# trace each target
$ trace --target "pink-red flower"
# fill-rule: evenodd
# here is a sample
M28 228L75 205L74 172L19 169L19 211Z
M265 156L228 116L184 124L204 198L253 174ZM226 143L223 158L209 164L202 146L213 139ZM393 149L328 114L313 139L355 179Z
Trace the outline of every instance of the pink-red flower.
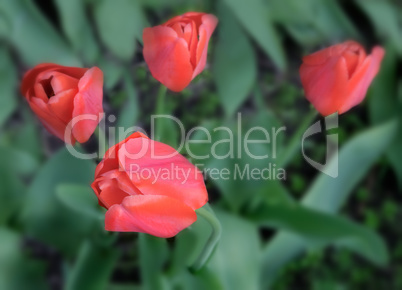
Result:
M143 32L143 40L144 44L143 51L144 58L153 76L164 85L173 91L178 92L184 89L198 74L202 72L205 66L207 58L207 53L209 40L217 24L218 20L214 15L195 12L189 12L182 15L175 17L163 24L150 28L145 28Z
M47 130L51 133L67 143L74 144L76 140L81 143L86 142L90 137L94 131L100 120L100 114L103 113L102 103L103 95L103 73L98 67L89 68L68 67L49 63L38 65L27 72L24 76L21 87L21 92L25 97L33 111Z
M184 157L171 147L167 145L150 139L141 133L137 132L108 150L103 159L96 168L95 177L92 187L98 198L100 205L108 209L105 216L105 229L109 231L128 232L141 232L164 238L172 237L196 221L197 217L195 210L206 204L208 197L203 178L201 172Z
M302 83L307 98L322 115L326 116L337 112L341 114L362 102L372 81L378 72L384 55L384 49L378 46L374 47L371 54L367 55L364 49L359 43L352 41L348 41L316 52L303 58L303 63L300 68L300 74Z

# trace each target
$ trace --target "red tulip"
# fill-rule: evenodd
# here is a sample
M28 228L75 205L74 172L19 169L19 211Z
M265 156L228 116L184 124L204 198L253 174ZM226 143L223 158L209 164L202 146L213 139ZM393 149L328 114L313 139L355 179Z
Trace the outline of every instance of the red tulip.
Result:
M103 159L96 168L95 177L92 187L98 198L100 205L108 209L105 216L105 229L109 231L128 232L141 232L164 238L172 237L196 221L197 217L195 210L205 205L208 199L207 193L201 172L184 157L171 147L162 143L151 140L143 134L137 132L108 150Z
M163 24L150 28L145 28L143 32L143 40L144 44L143 51L144 58L153 76L172 91L178 92L184 89L197 75L203 71L206 63L208 46L209 40L217 24L218 20L214 15L195 12L189 12L179 16L175 17Z
M348 41L347 42L329 47L307 56L303 58L303 63L300 68L300 74L302 83L307 98L322 115L326 116L337 112L341 114L362 102L369 86L379 70L382 59L384 55L384 49L378 46L374 47L371 55L367 55L363 47L355 41Z
M21 87L21 91L32 109L46 129L51 133L67 143L74 144L76 140L81 143L86 142L90 137L94 131L100 120L99 115L104 112L102 107L103 91L103 73L99 68L95 67L89 69L85 68L69 67L62 66L55 64L40 64L27 72L24 76ZM68 128L67 134L64 134Z

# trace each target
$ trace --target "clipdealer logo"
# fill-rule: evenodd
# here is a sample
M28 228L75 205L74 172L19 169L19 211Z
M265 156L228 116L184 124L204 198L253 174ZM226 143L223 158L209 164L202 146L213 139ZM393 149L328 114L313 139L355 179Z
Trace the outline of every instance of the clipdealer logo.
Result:
M305 160L312 166L321 172L335 179L338 175L338 147L339 139L337 133L330 133L326 134L326 157L324 163L320 163L312 159L306 155L304 146L306 139L316 134L324 132L328 132L329 130L338 128L338 113L325 117L324 122L324 131L321 124L321 119L309 127L303 135L302 140L302 153Z

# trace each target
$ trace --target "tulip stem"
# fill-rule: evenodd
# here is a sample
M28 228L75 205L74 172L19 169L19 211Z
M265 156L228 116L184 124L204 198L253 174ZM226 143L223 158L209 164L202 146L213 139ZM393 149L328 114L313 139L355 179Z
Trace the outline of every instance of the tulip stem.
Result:
M163 85L161 85L158 92L157 99L155 114L156 116L159 115L163 115L165 111L165 100L167 89L168 88ZM160 119L159 121L155 123L155 140L161 141L161 138L163 130L163 124Z
M105 131L100 125L98 126L97 126L94 132L95 135L98 141L98 146L99 154L98 159L102 159L106 152L107 151L106 146L106 136Z
M212 229L212 232L200 254L191 267L190 270L194 272L200 270L208 260L220 239L221 233L222 231L221 226L219 221L216 217L213 212L210 211L205 207L196 210L197 215L203 217L210 225Z

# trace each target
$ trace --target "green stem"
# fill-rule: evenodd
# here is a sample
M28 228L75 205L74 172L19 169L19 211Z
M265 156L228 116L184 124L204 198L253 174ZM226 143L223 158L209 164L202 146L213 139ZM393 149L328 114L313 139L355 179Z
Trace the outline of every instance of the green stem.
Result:
M158 92L157 99L155 114L156 115L160 115L164 114L165 110L165 102L167 89L168 88L163 85L161 85ZM159 120L157 121L155 125L155 139L161 142L161 138L163 130L163 123Z
M106 135L103 129L99 126L97 126L94 132L95 135L98 141L99 153L98 159L102 159L107 150L106 147Z
M204 265L210 256L218 242L220 238L222 229L220 224L218 220L213 213L208 210L204 207L196 210L197 215L203 217L211 226L212 232L203 249L200 254L191 267L190 270L195 272L201 269Z
M76 142L74 146L75 146L75 148L79 151L83 151L81 152L85 153L85 150L81 143L77 142Z
M291 139L288 146L284 149L284 151L279 154L277 162L276 162L278 167L286 167L292 158L297 152L300 149L302 137L304 133L312 124L311 124L318 114L316 110L313 107L310 112L303 119L301 124Z

